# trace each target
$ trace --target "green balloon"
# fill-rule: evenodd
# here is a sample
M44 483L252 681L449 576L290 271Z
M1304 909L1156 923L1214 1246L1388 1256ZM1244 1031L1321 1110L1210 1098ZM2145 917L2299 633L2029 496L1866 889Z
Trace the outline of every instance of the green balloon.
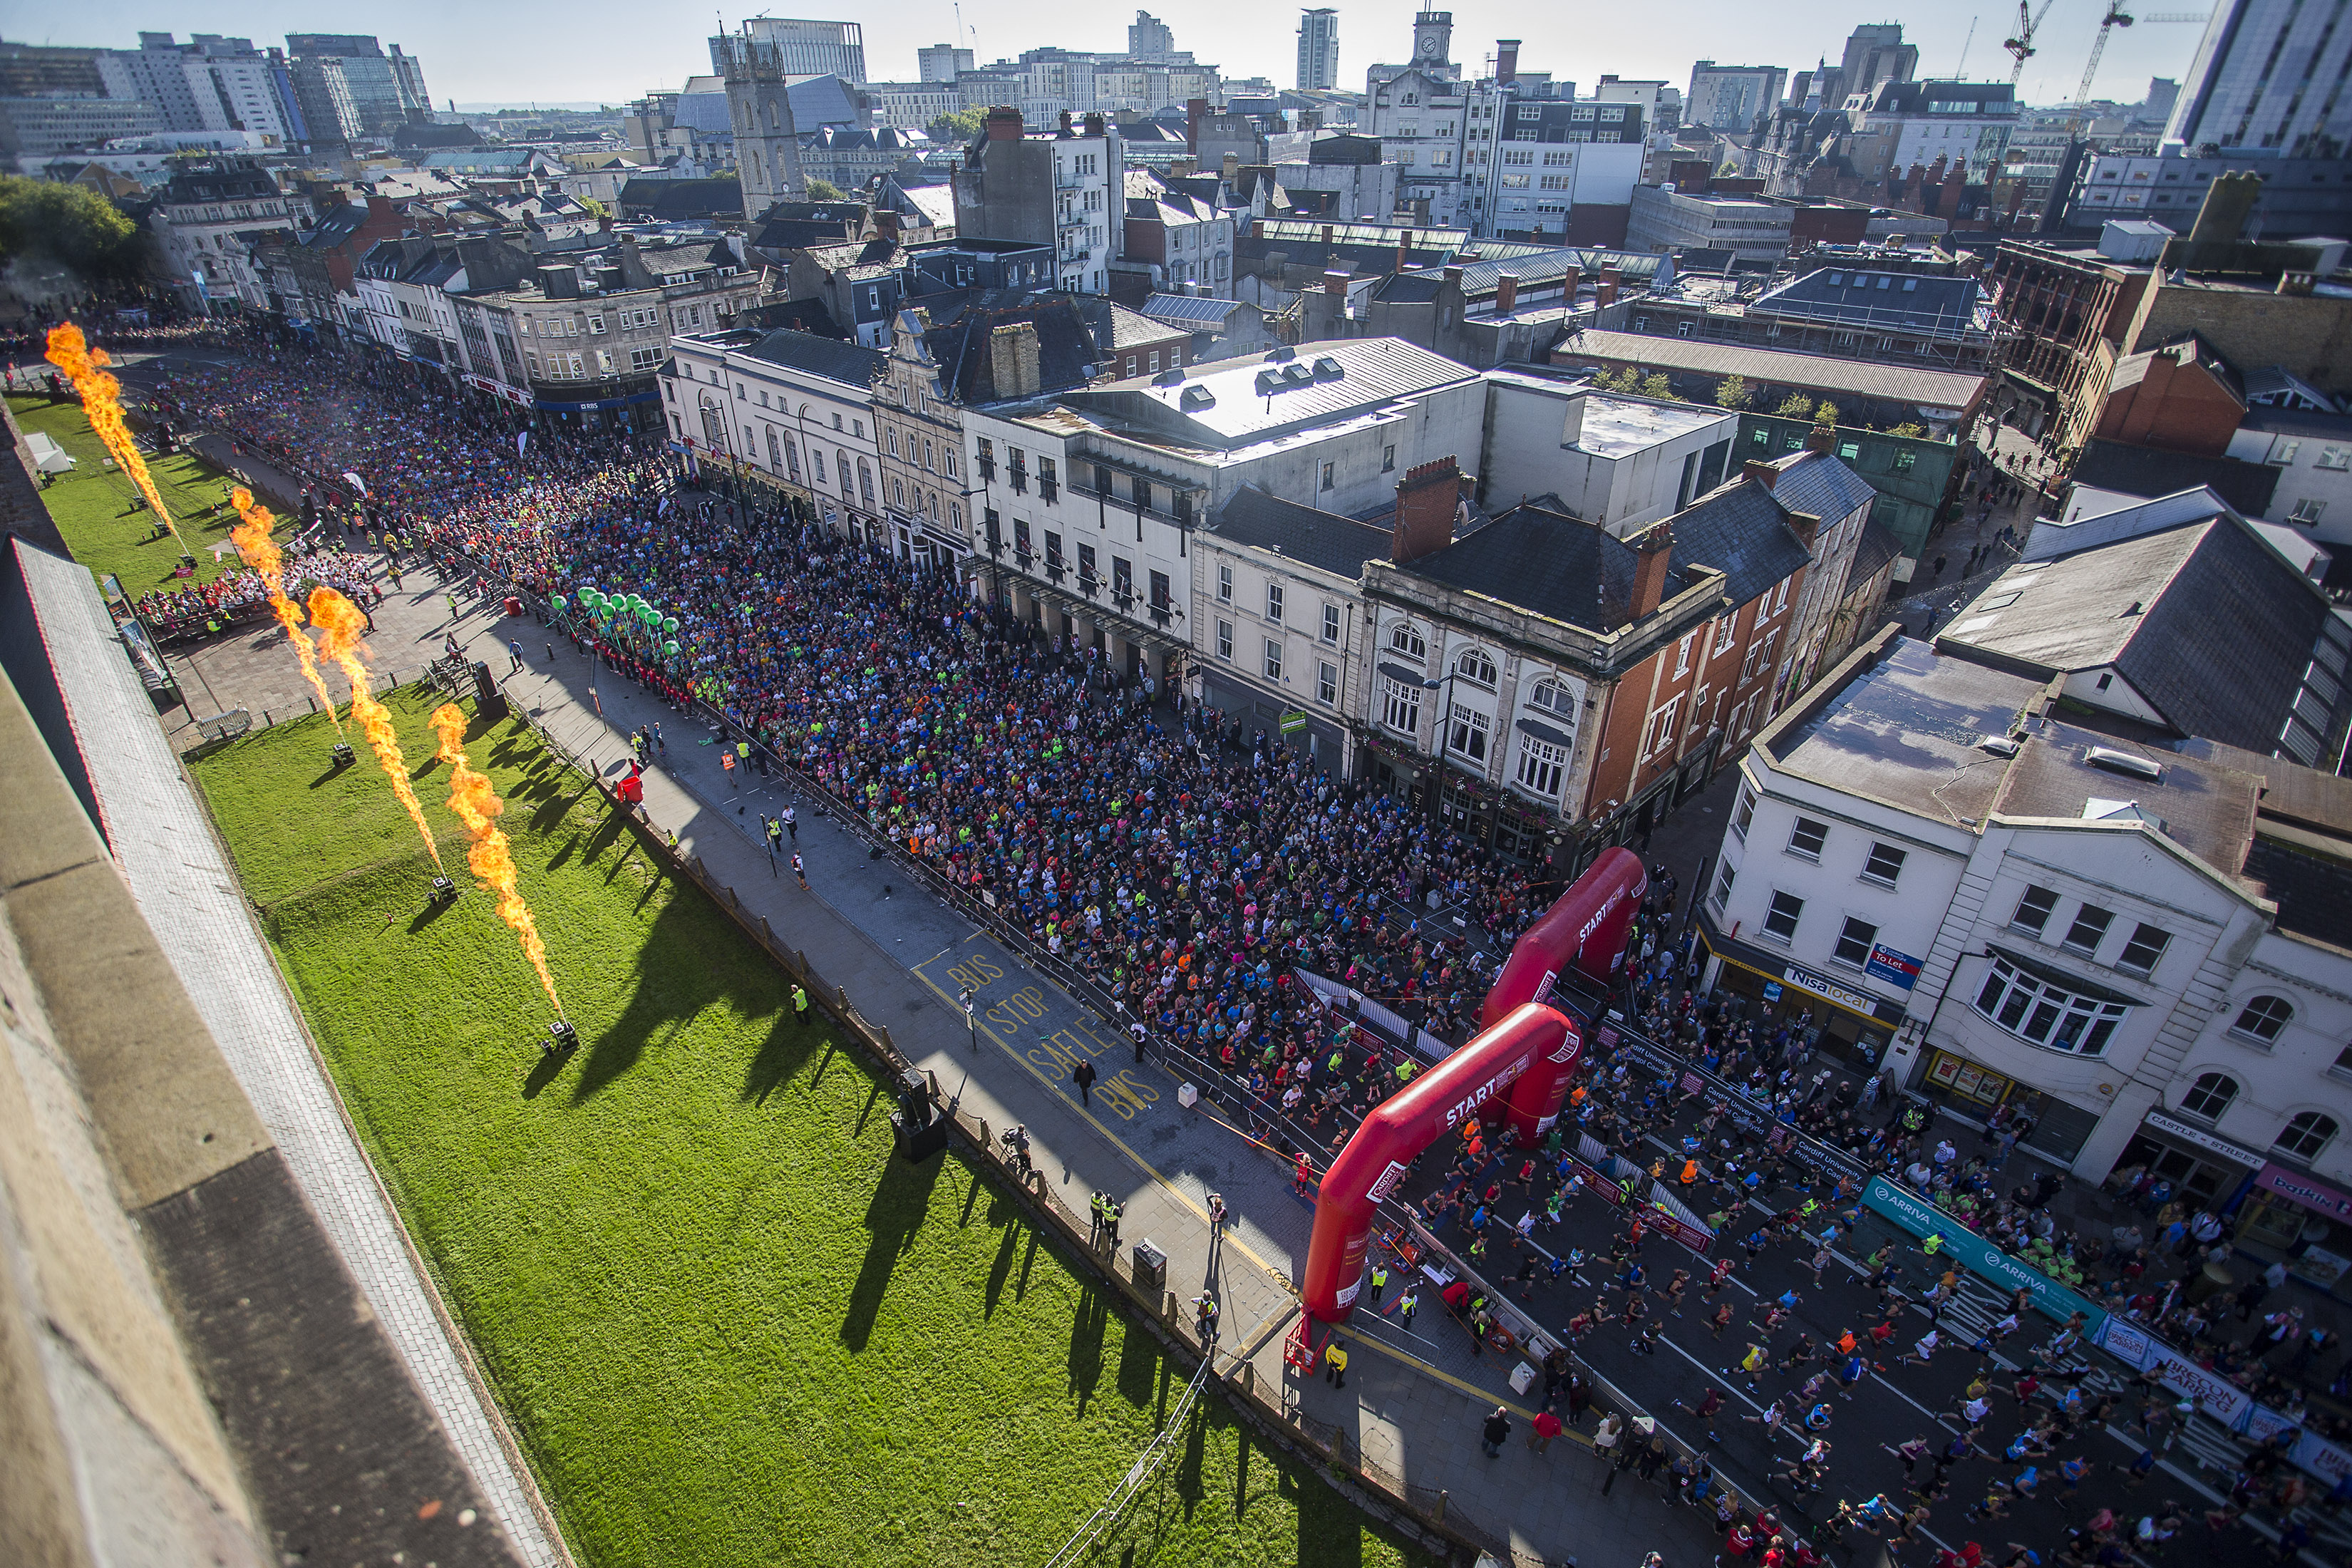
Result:
M670 616L664 619L662 623L663 628L667 632L674 634L679 629L679 623L677 617Z
M674 640L666 642L663 646L663 650L667 655L675 656L679 653L679 644Z
M559 612L566 607L567 601L565 596L562 595L551 595L551 603L552 607Z

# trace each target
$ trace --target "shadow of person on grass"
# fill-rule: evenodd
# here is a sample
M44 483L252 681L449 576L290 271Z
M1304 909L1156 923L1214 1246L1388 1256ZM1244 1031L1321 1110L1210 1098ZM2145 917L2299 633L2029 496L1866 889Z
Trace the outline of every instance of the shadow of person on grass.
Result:
M798 1073L825 1037L824 1031L816 1021L801 1022L786 1009L779 1011L768 1035L748 1067L740 1100L763 1106L771 1094Z
M858 1276L851 1289L839 1337L853 1353L862 1352L869 1340L878 1310L899 1258L909 1249L927 1214L931 1194L947 1159L936 1156L910 1165L894 1153L887 1157L882 1175L865 1215L870 1242Z

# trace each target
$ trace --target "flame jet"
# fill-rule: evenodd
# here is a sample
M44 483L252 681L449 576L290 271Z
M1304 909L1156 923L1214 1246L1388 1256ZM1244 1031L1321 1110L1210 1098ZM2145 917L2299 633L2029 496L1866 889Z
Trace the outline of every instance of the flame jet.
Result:
M243 559L261 578L268 593L273 613L285 631L301 664L303 672L341 737L343 731L334 703L319 671L315 649L309 635L301 629L305 620L301 610L284 592L282 553L271 535L275 519L268 510L257 505L249 490L240 486L232 491L232 501L242 521L230 533Z
M105 351L89 346L79 326L68 321L50 330L45 357L65 374L83 400L86 416L122 471L130 476L157 517L187 552L186 542L164 504L130 431L120 397L121 382L102 367L111 363Z
M442 864L438 849L408 778L406 765L390 714L369 690L369 674L362 660L365 616L347 598L331 587L320 586L311 592L307 605L311 621L320 628L322 649L342 670L352 685L352 709L395 792L418 830L437 869Z
M488 778L473 769L462 745L467 721L463 709L447 702L435 710L430 721L440 741L436 755L451 768L449 808L463 821L471 840L467 860L477 879L494 895L499 914L516 932L523 950L561 1017L563 1009L553 984L533 914L517 889L518 875L507 838L495 821L505 808Z

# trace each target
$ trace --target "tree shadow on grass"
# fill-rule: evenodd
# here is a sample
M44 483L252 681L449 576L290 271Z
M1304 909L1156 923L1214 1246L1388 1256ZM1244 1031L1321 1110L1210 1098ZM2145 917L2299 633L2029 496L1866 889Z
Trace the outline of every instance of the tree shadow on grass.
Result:
M864 1352L898 1258L909 1249L928 1211L931 1194L945 1159L929 1159L912 1165L894 1155L887 1157L882 1175L865 1216L870 1242L857 1279L852 1286L839 1337L853 1353Z
M740 1100L762 1106L773 1091L793 1078L805 1065L823 1036L814 1024L797 1020L786 1010L779 1010L768 1036L748 1067Z
M635 986L622 1013L590 1040L583 1026L584 1060L571 1098L574 1104L584 1101L635 1067L648 1047L676 1037L709 1007L730 1009L738 1019L776 1019L788 1013L780 976L762 960L745 949L719 914L700 899L680 899L664 905L653 919L635 959Z
M1363 1544L1367 1521L1334 1487L1303 1476L1297 1482L1294 1494L1297 1507L1298 1568L1362 1568L1364 1557Z
M1114 1384L1121 1396L1135 1407L1141 1408L1152 1400L1161 1367L1162 1352L1149 1331L1137 1324L1129 1323L1124 1329L1121 1356Z
M1073 1321L1066 1363L1069 1391L1076 1398L1076 1416L1083 1419L1092 1394L1101 1380L1104 1358L1103 1342L1109 1318L1108 1304L1101 1292L1091 1285L1084 1285Z
M1004 1287L1011 1274L1022 1229L1018 1223L1008 1215L1003 1226L999 1246L983 1294L983 1318L992 1318L1001 1300ZM992 1223L995 1223L995 1215L992 1213Z

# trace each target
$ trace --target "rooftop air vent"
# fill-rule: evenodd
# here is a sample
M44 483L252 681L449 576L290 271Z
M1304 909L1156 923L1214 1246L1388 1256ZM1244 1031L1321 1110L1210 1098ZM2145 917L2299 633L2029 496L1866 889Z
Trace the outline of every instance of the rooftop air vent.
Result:
M1266 363L1284 363L1296 359L1296 350L1288 345L1279 345L1271 350L1265 356Z
M1313 363L1312 369L1313 375L1318 380L1332 379L1340 379L1344 377L1344 368L1334 356L1318 356Z
M1216 400L1213 394L1208 386L1197 383L1186 386L1180 398L1180 406L1186 411L1198 411L1214 406Z
M1259 371L1255 380L1255 391L1259 395L1269 396L1280 388L1282 382L1282 372L1271 368Z
M1164 386L1182 384L1184 378L1181 368L1172 368L1160 374L1154 378L1154 384Z
M1315 373L1307 364L1294 362L1285 366L1281 375L1286 383L1294 384L1308 383L1315 379Z
M1999 756L2011 758L2018 752L2020 746L2016 738L2007 735L1990 735L1981 738L1978 743L1979 748Z
M2160 782L2162 769L2154 761L2137 754L2105 747L2095 746L2086 749L2084 759L2088 764L2110 772L2152 782Z

